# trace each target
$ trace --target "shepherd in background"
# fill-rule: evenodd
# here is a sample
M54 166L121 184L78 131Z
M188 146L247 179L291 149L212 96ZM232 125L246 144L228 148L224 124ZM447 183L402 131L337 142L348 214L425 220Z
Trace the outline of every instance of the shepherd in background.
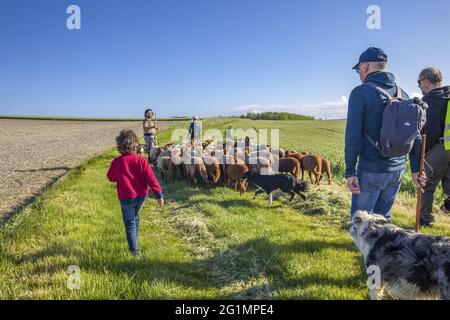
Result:
M145 112L145 118L143 121L144 140L146 145L147 151L150 152L150 149L156 145L156 133L159 129L159 126L154 122L153 121L154 114L152 110L153 109L146 109Z
M435 218L433 212L434 194L436 189L441 181L443 190L447 197L440 209L446 213L450 213L450 151L450 140L447 129L450 129L450 115L447 109L449 105L450 97L450 86L442 86L443 74L438 68L431 67L423 69L419 75L418 81L418 85L423 95L422 100L428 104L427 117L427 121L423 130L427 137L426 149L427 175L429 179L425 187L421 202L420 223L421 226L433 226Z
M192 121L189 127L189 134L192 145L193 144L197 141L201 141L202 131L202 124L198 117L196 116L194 116Z

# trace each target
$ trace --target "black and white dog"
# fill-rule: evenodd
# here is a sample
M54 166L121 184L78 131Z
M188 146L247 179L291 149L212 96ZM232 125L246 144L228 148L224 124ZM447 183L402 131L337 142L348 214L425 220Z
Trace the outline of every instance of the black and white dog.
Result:
M290 175L285 174L263 175L254 172L248 171L243 175L242 179L254 185L258 188L255 193L253 199L255 199L257 195L264 192L269 195L269 205L272 205L273 198L272 197L272 192L279 189L284 192L291 195L290 200L291 202L296 193L304 200L306 200L306 196L302 193L307 191L307 181L297 181L295 177Z
M350 230L353 240L363 255L366 269L375 266L380 272L379 286L370 290L371 299L378 299L383 294L383 289L395 298L408 299L450 299L450 238L439 236L428 236L404 230L389 223L383 216L375 214L371 215L364 211L357 211L353 216Z

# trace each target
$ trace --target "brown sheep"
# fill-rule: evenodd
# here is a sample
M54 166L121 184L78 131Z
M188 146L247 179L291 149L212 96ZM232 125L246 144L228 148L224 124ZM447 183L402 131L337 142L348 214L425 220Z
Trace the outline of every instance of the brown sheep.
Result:
M149 155L150 163L155 164L156 164L157 158L160 157L165 156L169 156L171 155L171 151L165 147L154 147L150 149Z
M285 158L294 158L298 160L300 164L300 170L304 170L302 168L302 160L305 155L298 153L291 153ZM302 181L303 179L303 174L302 176Z
M162 151L162 147L152 147L149 152L149 162L153 164L156 164L156 160Z
M313 183L312 179L311 172L314 173L316 179L315 184L320 185L320 181L322 172L322 160L320 156L316 155L306 155L302 158L301 162L302 178L303 181L304 174L304 170L308 171L309 176L311 181L311 183Z
M136 151L138 155L142 155L146 152L147 148L148 147L144 144L139 144L136 149Z
M209 139L205 140L202 144L202 148L204 151L206 147L210 145L211 145L211 144L213 141L213 139Z
M191 162L185 163L185 166L187 174L192 184L197 184L196 173L199 173L200 176L204 182L205 182L208 186L209 182L207 178L207 172L206 167L201 157L191 157Z
M328 177L328 184L331 184L332 178L331 168L330 161L322 157L322 173L326 173ZM322 174L318 182L320 182L323 176Z
M298 178L300 174L301 167L300 166L300 161L295 158L291 157L287 158L282 158L278 160L278 172L283 173L289 173Z
M289 157L291 154L295 154L299 153L295 150L285 150L285 157Z
M171 162L171 157L167 156L161 156L163 157L159 157L156 159L157 167L159 170L164 181L165 182L167 183L167 177L172 174L172 170L171 166L172 160Z
M183 161L181 157L180 153L176 153L172 152L171 159L171 165L170 165L172 177L172 182L173 184L176 176L179 180L181 180L183 179Z
M230 164L226 166L227 177L229 186L232 187L233 182L235 191L237 191L237 187L239 183L239 187L240 195L241 195L246 192L247 185L246 181L242 179L243 174L249 170L246 164Z
M205 155L204 160L208 176L211 178L213 183L217 184L221 176L221 171L218 159L216 157L212 156L209 157Z
M223 181L226 182L228 181L227 174L227 169L228 165L233 164L245 164L245 162L236 156L231 156L225 155L223 158L223 162L220 166L223 176Z

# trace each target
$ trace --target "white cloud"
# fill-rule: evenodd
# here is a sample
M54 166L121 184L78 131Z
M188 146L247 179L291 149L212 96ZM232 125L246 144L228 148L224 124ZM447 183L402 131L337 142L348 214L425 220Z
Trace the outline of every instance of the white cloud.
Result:
M273 111L276 112L287 112L296 113L304 115L314 116L315 118L328 119L341 119L346 118L348 104L348 100L346 96L342 96L340 100L335 102L326 102L315 104L294 106L296 105L268 105L256 104L240 106L235 108L234 112L241 114L249 112L258 112L256 113Z

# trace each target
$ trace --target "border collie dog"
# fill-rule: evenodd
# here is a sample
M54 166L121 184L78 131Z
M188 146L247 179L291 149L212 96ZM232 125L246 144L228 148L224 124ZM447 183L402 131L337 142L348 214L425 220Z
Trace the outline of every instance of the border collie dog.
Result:
M272 192L279 189L284 192L290 194L291 196L289 201L291 201L296 194L306 201L306 196L302 193L307 191L308 186L306 181L298 181L295 177L290 175L284 174L262 175L251 171L247 171L243 176L242 179L254 185L258 188L255 193L253 199L255 199L257 195L264 192L269 195L269 206L272 205Z
M432 236L419 234L404 230L389 223L383 216L375 214L371 215L364 211L357 211L352 218L350 232L353 240L363 255L366 269L374 265L379 272L379 286L370 290L371 299L377 299L381 297L384 290L393 297L403 299L450 299L450 238L441 236Z

